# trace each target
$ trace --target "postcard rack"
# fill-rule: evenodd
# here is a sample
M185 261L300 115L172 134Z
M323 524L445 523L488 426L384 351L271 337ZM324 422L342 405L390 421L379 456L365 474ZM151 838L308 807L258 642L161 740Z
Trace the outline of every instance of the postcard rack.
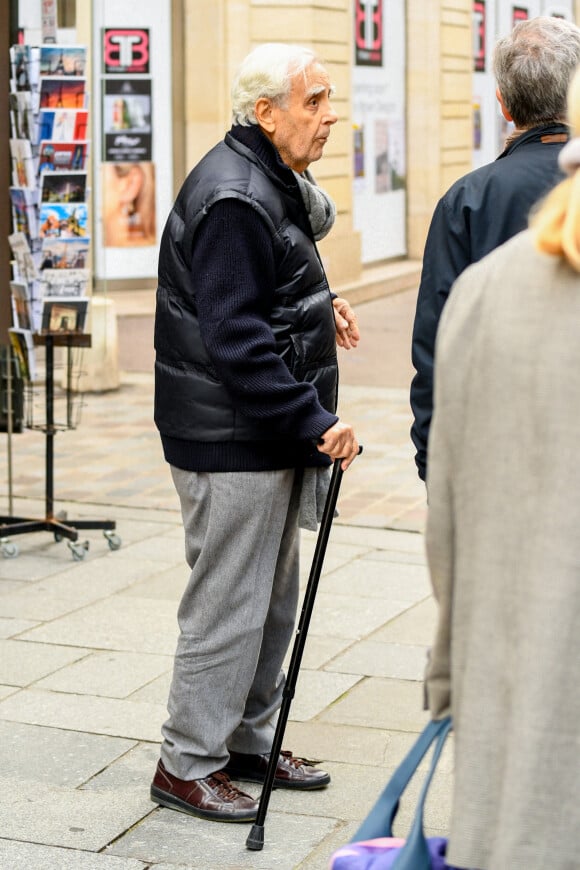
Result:
M9 539L15 536L43 531L52 532L56 541L66 539L75 561L83 560L90 545L88 541L79 542L79 530L102 529L111 550L118 550L122 540L115 534L116 522L111 520L70 519L63 511L55 517L54 510L54 438L59 429L74 428L71 415L72 405L72 389L71 380L73 360L73 348L91 347L91 337L89 333L57 332L45 334L39 333L34 335L34 343L45 347L45 417L43 425L39 427L45 434L45 517L36 519L12 516L0 516L0 549L4 557L11 558L18 555L18 547ZM67 424L58 426L55 422L54 407L54 371L55 367L54 350L58 347L65 349L67 415Z

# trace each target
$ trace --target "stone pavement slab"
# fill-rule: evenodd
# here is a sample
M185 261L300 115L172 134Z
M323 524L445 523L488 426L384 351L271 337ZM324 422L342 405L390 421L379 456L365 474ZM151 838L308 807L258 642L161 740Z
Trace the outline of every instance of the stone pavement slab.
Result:
M174 656L163 656L133 652L115 651L99 651L88 656L70 666L66 666L44 678L37 681L37 688L77 694L83 694L122 699L132 695L145 685L171 670Z
M63 730L3 721L0 725L0 769L7 778L19 777L24 769L28 779L48 785L77 787L122 756L137 744L133 741L95 735L79 731Z
M2 776L0 780L0 788L5 797L0 804L0 830L4 839L13 840L25 840L43 844L83 850L97 851L101 850L143 818L153 807L145 794L134 789L104 793L93 792L53 785L48 785L20 777L14 778Z
M139 861L119 858L74 849L51 847L30 843L0 839L0 866L5 870L23 870L23 868L38 868L38 870L146 870L147 864Z
M37 689L26 689L12 695L0 702L0 720L40 725L50 727L126 738L136 740L159 741L159 729L166 716L165 705L92 696L64 694Z
M354 725L362 725L396 731L420 732L427 723L428 717L422 708L422 683L404 680L369 677L355 685L348 694L320 715L320 721Z
M171 562L151 564L149 560L128 560L114 557L118 555L106 551L89 553L80 572L61 549L59 561L59 571L48 577L38 577L40 581L22 588L14 592L9 589L2 597L2 612L4 616L42 621L58 618L79 610L86 606L106 599L110 595L131 585L138 579L150 576L169 567ZM15 559L0 559L0 565L7 574L20 560L20 556ZM41 560L44 556L36 554L33 558ZM4 588L3 577L0 581ZM53 544L55 549L61 546Z
M382 627L372 634L372 640L387 643L391 642L403 644L410 643L417 643L427 647L432 643L436 624L436 605L432 596L416 604L394 619L389 621Z
M74 646L81 644L99 649L113 649L147 653L172 655L175 651L177 627L174 601L158 601L133 597L111 596L22 633L22 639L48 644L62 643Z
M424 674L426 657L426 646L381 643L374 640L362 640L343 654L338 656L331 662L325 665L325 670L342 673L363 674L367 676L380 676L406 680L421 680Z
M336 820L316 815L307 815L300 813L279 813L274 809L268 813L264 850L260 852L247 851L245 841L249 831L249 825L221 825L196 819L194 832L190 817L171 810L160 808L137 827L108 847L105 853L158 863L166 863L170 866L183 865L210 870L248 868L252 870L289 870L300 865L320 839L333 831L336 825Z
M0 640L0 680L4 683L19 686L26 686L54 670L79 659L86 655L86 651L82 649L73 649L53 644L49 646L45 646L20 640L9 640Z

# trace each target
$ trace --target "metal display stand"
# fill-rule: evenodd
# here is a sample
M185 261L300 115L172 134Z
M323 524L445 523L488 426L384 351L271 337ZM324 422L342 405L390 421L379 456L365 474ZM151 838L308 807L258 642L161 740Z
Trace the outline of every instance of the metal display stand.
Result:
M111 550L118 550L121 545L121 539L115 534L116 522L111 520L95 520L69 519L64 511L54 516L54 438L59 427L55 426L54 407L54 347L62 347L66 349L66 376L67 418L66 425L60 428L74 428L72 417L72 348L91 347L91 334L66 332L62 333L39 333L34 335L34 344L45 346L45 422L40 428L44 431L46 440L45 461L45 518L35 519L11 516L0 516L0 551L5 558L12 558L18 556L19 548L8 539L13 536L44 531L52 532L56 541L66 538L73 557L76 561L84 559L89 546L89 541L78 542L78 530L102 529Z

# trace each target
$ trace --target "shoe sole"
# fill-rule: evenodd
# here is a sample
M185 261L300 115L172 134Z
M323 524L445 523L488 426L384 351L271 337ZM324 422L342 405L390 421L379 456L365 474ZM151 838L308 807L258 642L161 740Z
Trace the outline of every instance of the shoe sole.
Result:
M328 777L315 783L299 782L295 782L284 780L274 779L273 785L273 789L302 790L306 791L322 789L329 785L331 780L330 775ZM232 780L262 784L266 781L264 776L241 773L233 769L226 767L223 772L227 774Z
M223 813L217 810L205 810L196 808L181 799L166 793L152 786L150 790L150 797L153 802L170 809L174 809L189 815L206 820L235 823L251 822L255 821L257 814L257 810L238 811L234 813Z

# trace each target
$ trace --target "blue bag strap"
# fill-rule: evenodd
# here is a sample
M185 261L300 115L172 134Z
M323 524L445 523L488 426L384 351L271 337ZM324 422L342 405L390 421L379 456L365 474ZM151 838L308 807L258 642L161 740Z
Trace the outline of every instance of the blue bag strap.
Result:
M393 837L392 828L401 797L423 758L434 741L438 741L434 753L430 770L422 790L416 816L420 816L420 829L422 833L423 806L427 790L444 743L447 736L452 727L451 716L440 720L431 720L425 727L404 759L395 771L373 807L353 837L350 842L356 842L383 837ZM416 870L419 865L414 865Z
M405 844L401 849L392 866L392 870L429 870L431 866L431 859L423 828L424 816L424 808L428 790L448 734L452 727L451 717L439 721L443 723L438 735L429 770L422 787L419 797L410 833Z

